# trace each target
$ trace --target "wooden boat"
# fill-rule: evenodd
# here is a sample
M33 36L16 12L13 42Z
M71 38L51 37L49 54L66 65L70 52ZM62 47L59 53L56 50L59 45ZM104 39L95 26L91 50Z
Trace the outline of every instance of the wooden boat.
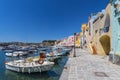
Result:
M43 64L39 64L39 63L35 61L29 62L25 62L22 60L19 60L15 61L8 62L5 64L6 68L6 69L17 72L28 73L41 72L50 70L53 66L55 64L52 62L46 61L45 60Z
M40 72L47 71L51 69L53 67L54 63L55 62L45 61L44 58L40 57L41 58L35 58L29 57L31 58L28 58L24 60L16 60L8 62L5 63L6 69L17 72L25 73L29 73Z

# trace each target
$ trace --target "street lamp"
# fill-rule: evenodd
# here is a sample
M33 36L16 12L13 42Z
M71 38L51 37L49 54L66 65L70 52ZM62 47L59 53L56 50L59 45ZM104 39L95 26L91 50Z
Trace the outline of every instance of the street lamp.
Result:
M76 57L75 46L76 37L76 33L74 33L74 53L73 57Z

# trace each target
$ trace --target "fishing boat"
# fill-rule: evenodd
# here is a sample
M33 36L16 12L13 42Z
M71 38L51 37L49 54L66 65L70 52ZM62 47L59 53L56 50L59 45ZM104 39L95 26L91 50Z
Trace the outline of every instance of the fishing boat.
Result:
M54 62L61 58L64 54L65 56L65 54L64 50L63 50L59 48L58 49L54 48L50 53L46 53L46 56L49 61L54 61Z
M11 52L6 52L5 54L6 56L11 57L13 53Z
M54 54L58 56L62 56L66 54L64 49L60 48L55 48L53 51Z
M13 54L13 56L23 56L28 54L28 52L24 51L14 51Z
M39 58L33 58L32 57L22 60L16 60L8 62L5 63L6 69L17 72L26 73L30 73L41 72L50 70L53 66L54 64L54 62L47 61L43 60L45 59L41 57Z
M12 57L23 56L28 55L30 53L23 51L15 51L13 52L6 52L5 55L9 57L11 57L14 56Z
M13 51L9 50L4 52L6 56L11 57L13 55Z
M51 55L51 52L46 54L46 59L53 62L54 61L55 61L60 58L62 57L60 56L59 56L53 53Z

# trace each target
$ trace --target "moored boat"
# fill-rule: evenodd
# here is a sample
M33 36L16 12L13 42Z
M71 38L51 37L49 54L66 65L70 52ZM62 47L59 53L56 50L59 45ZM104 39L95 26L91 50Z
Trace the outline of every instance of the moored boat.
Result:
M11 57L13 53L11 52L6 52L5 54L6 56Z
M22 60L16 60L8 62L5 63L6 69L17 72L25 73L29 73L40 72L47 71L51 69L53 67L54 63L55 62L46 61L43 57L45 56L41 55L40 57L36 58L30 57L26 59Z
M41 72L50 70L53 66L55 64L52 62L46 61L45 60L43 64L39 64L39 63L35 61L29 62L25 62L22 60L18 60L16 61L12 61L5 64L6 68L7 69L12 71L24 73L28 73Z
M23 56L29 54L28 52L22 51L15 51L13 52L6 52L5 55L9 57L11 57L14 56L12 57Z
M13 54L13 56L23 56L29 54L27 52L23 51L14 51Z

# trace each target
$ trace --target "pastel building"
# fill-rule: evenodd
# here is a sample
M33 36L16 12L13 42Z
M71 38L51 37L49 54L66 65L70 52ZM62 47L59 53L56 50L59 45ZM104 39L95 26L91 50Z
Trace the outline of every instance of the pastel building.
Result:
M61 46L71 47L74 46L74 36L72 35L70 36L65 38L60 41L58 45Z
M86 39L87 37L87 42L88 50L93 54L104 55L102 56L107 55L109 55L111 48L111 29L112 31L111 27L112 29L111 22L111 6L112 5L108 4L105 9L101 10L101 12L99 12L89 19L87 26L87 31L85 31Z
M111 49L109 57L110 61L114 62L112 63L120 64L120 0L110 0L111 8L111 14L112 22L111 20L112 31L112 35L111 40L112 38L111 45Z
M89 17L86 30L85 32L87 45L88 51L92 54L96 54L97 53L94 45L92 42L94 32L93 31L93 22L96 18L96 14L92 13Z
M83 44L83 32L80 32L80 48L82 48Z
M82 29L82 34L80 38L81 43L80 41L80 47L83 48L86 46L86 38L85 31L87 27L87 24L82 24L81 31Z
M72 35L68 37L68 46L74 46L74 35Z
M68 40L69 39L65 38L61 40L60 45L63 46L68 46Z
M77 36L76 37L75 45L78 49L80 46L80 33L79 33L75 35Z
M98 53L96 54L103 55L109 55L111 47L111 10L110 9L111 5L109 4L108 4L105 9L104 8L101 12L97 12L99 13L97 14L95 20L93 22L93 29L94 35L93 33L94 38L93 36L93 40L92 44L94 44L96 52Z

